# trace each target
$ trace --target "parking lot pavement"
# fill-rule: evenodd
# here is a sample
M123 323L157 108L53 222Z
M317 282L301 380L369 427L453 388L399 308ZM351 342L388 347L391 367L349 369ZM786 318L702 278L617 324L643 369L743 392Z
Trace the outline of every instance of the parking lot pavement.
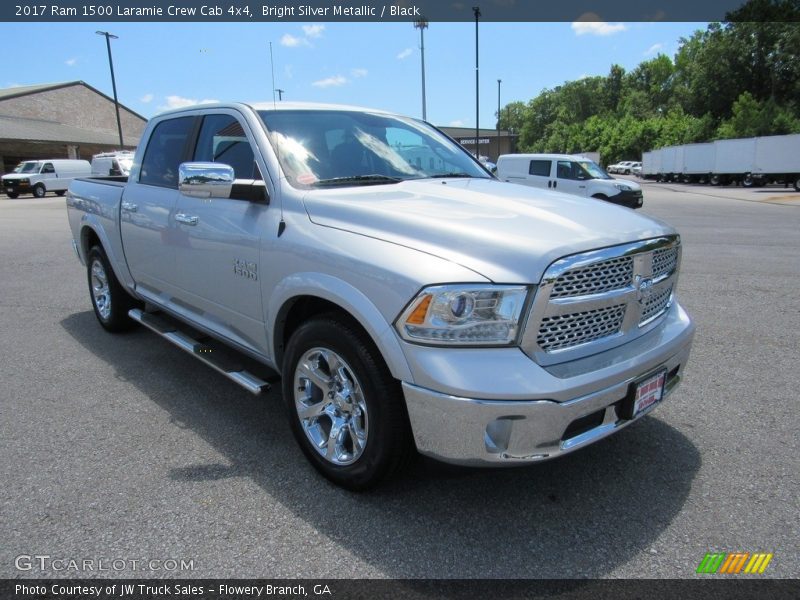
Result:
M639 577L692 578L705 552L773 552L765 577L799 577L800 502L798 333L800 326L800 204L739 199L740 190L717 189L715 195L692 192L691 186L645 185L645 212L677 226L685 247L678 295L699 326L683 386L649 417L611 438L561 459L531 467L501 470L459 469L420 459L408 472L373 493L353 494L333 487L316 475L294 444L276 392L256 399L143 329L115 337L99 328L90 309L85 273L73 256L62 198L0 200L0 328L3 340L0 399L0 577L78 576L307 577ZM121 571L78 572L16 568L17 556L46 555L53 559L124 560ZM143 559L184 561L191 570L143 570Z

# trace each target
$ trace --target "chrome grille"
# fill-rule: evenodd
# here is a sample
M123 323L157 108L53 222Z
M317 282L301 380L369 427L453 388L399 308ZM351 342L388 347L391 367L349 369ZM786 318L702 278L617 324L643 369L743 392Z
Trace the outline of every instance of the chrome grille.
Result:
M558 278L550 295L551 298L578 296L599 293L624 287L632 282L633 274L633 257L626 256L600 262L584 267L569 270Z
M521 342L523 351L543 366L591 355L632 340L656 327L671 305L681 258L680 242L678 236L665 236L564 257L552 263L545 272L530 309Z
M672 294L672 285L669 286L651 296L644 304L639 322L641 324L645 323L657 316L668 308Z
M652 263L653 278L656 279L662 276L671 274L677 266L678 258L678 246L660 249L653 252Z
M542 319L537 339L539 346L546 351L554 350L586 343L617 333L622 323L626 307L624 303L615 306L588 311L548 317Z

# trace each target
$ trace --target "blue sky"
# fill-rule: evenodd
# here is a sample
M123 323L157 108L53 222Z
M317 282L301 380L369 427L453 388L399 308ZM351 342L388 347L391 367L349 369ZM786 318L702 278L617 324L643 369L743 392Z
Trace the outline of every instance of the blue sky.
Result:
M276 86L286 90L284 99L355 104L421 117L421 89L419 31L409 23L280 23L14 23L0 23L0 35L6 48L17 48L0 70L0 87L83 80L111 96L111 86L104 39L94 32L103 29L120 36L112 45L120 102L147 117L167 108L205 100L236 101L272 101L269 41L273 48ZM480 23L480 126L494 128L497 105L497 79L501 79L501 104L517 100L527 101L545 88L588 75L604 75L615 62L629 70L660 52L673 57L680 37L705 28L705 23L492 23ZM475 126L474 23L431 23L425 34L426 87L428 120L438 125Z

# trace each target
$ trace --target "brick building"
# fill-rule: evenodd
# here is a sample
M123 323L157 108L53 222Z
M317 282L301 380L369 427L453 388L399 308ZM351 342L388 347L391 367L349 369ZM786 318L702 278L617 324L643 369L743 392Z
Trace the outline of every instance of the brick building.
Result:
M21 160L56 158L78 158L90 160L92 155L101 152L120 149L114 100L81 80L61 83L47 84L0 89L0 173L10 172ZM120 118L125 149L134 149L146 124L146 119L120 103Z

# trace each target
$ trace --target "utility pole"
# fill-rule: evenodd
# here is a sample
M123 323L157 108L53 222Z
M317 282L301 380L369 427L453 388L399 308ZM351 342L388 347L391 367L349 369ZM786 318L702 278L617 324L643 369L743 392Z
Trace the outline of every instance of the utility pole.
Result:
M420 30L421 67L422 89L422 117L423 121L427 121L426 112L425 64L424 35L424 31L428 26L428 21L423 17L422 17L414 22L414 27Z
M274 91L278 93L279 97L278 98L279 101L282 101L282 94L285 93L285 90L278 88L277 87Z
M480 159L479 146L479 45L478 28L479 18L481 15L480 8L476 5L473 9L475 20L475 64L476 86L476 120L475 153L476 158Z
M497 79L498 89L498 100L497 123L496 139L497 143L497 153L498 159L500 154L500 139L499 135L500 131L500 122L501 108L500 93L501 79Z
M124 148L124 144L120 118L119 105L115 81L115 77L111 50L110 39L118 39L118 36L117 36L105 31L96 31L96 34L105 36L106 40L109 64L110 68L114 101L116 114L116 118L119 137L120 150Z

